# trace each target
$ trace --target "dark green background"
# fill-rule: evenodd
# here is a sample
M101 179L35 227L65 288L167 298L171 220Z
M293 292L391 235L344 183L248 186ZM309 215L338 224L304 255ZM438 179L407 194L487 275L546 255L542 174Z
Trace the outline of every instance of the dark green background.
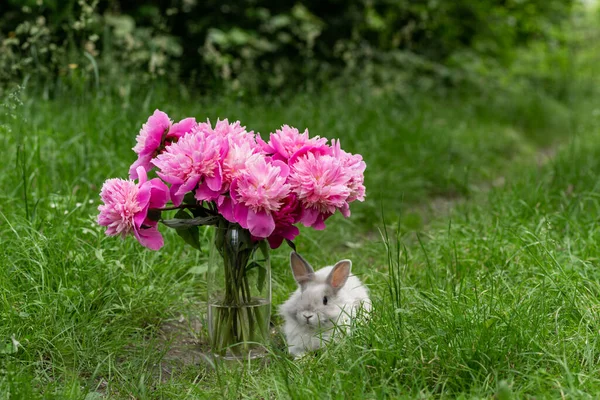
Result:
M69 64L85 65L89 72L96 67L100 79L113 80L125 73L151 79L159 77L200 87L221 87L228 82L239 88L272 89L317 83L337 77L364 73L366 65L382 66L398 71L416 70L416 74L431 76L447 85L455 85L465 76L455 72L467 70L480 60L492 60L495 67L502 68L515 62L515 49L534 40L559 45L564 38L563 23L570 18L574 2L570 0L319 0L302 2L270 0L215 1L187 0L140 1L4 0L0 6L0 40L13 39L3 45L4 70L0 75L4 83L19 81L29 76L51 80L70 74ZM33 29L41 18L45 32ZM379 80L387 80L386 75L379 74ZM34 36L32 44L24 44Z

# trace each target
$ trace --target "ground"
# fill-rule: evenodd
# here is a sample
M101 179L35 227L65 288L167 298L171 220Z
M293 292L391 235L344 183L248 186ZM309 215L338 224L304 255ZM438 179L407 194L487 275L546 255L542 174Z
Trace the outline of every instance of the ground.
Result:
M402 96L347 89L300 95L282 102L175 97L156 87L129 99L106 93L75 92L48 100L27 89L5 101L0 126L5 158L0 168L0 241L0 398L328 398L439 397L464 398L491 397L593 397L600 389L600 316L598 255L600 204L600 115L593 101L557 102L535 92L522 93L509 100L473 95L434 97L424 93ZM271 356L264 362L240 365L214 363L203 356L206 346L202 300L206 289L204 275L194 273L205 260L209 230L203 231L203 252L190 249L165 229L167 245L160 253L143 249L134 241L107 237L95 223L100 185L108 177L124 177L134 156L131 150L139 127L156 107L177 119L192 115L200 119L229 117L264 135L286 123L327 138L340 138L345 149L362 154L367 162L367 202L353 205L351 218L333 217L322 233L304 228L295 245L316 267L351 257L355 272L371 289L375 310L369 323L356 327L350 338L297 362L287 355L278 328L282 321L274 315L274 343ZM289 249L283 247L272 252L274 306L279 306L296 287L287 264Z

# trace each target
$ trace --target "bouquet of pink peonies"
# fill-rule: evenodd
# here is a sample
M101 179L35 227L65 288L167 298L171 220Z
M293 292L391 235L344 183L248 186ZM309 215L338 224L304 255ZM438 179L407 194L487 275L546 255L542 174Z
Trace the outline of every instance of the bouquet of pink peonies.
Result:
M348 153L341 149L339 141L333 140L329 146L326 138L310 137L307 129L302 134L295 128L285 125L270 136L266 143L259 135L245 129L239 122L231 123L227 120L218 120L214 127L208 122L197 123L194 118L186 118L174 124L164 112L156 110L140 130L134 151L139 156L129 169L130 180L108 179L104 184L100 194L103 204L99 206L98 224L106 227L106 235L133 236L144 246L157 251L165 242L157 227L159 222L175 230L190 245L199 248L198 225L212 225L216 226L215 243L225 263L225 288L222 303L228 307L252 304L255 299L250 292L247 275L260 264L254 257L255 249L261 248L263 262L268 258L264 238L272 248L278 248L285 239L293 247L292 240L299 234L298 223L320 230L325 228L325 221L338 210L347 218L350 214L349 204L355 200L363 201L365 196L364 175L366 165L361 156ZM258 317L246 313L226 314L224 310L213 322L223 340L212 345L222 348L238 341L257 340L255 336L248 336L248 330ZM176 210L175 218L163 219L162 212ZM156 168L157 178L148 179L148 173Z
M326 220L338 210L346 217L350 216L349 204L355 200L363 201L365 196L364 175L366 165L361 156L345 152L334 138L329 146L326 138L309 138L308 130L301 134L297 129L285 125L270 136L268 143L258 135L247 131L239 122L229 123L227 119L217 121L213 129L210 122L196 123L195 118L187 118L174 124L164 112L156 110L140 131L134 150L138 157L129 170L130 180L110 179L105 182L100 193L103 203L99 208L98 224L107 227L106 234L126 236L132 233L143 246L156 250L164 245L163 239L157 228L157 222L161 220L161 211L201 207L205 210L196 216L197 221L188 221L189 225L216 224L216 216L249 230L255 240L267 239L272 249L279 247L284 239L292 240L300 233L296 225L300 223L318 230L324 229ZM147 180L147 173L156 167L158 178ZM181 227L175 221L166 226ZM164 208L169 199L174 206Z

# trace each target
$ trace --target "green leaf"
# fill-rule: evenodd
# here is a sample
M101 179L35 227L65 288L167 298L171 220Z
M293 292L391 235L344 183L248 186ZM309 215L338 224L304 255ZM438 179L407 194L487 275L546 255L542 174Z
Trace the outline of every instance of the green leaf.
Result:
M269 251L268 247L267 242L266 240L261 240L258 245L259 248L265 259L266 261L269 257Z
M173 219L184 220L190 220L194 218L185 210L187 209L179 209L175 215L175 218Z
M189 192L184 196L183 201L183 203L189 205L193 205L198 204L198 199L197 201L193 192Z
M489 329L490 328L494 326L497 322L497 318L489 318L484 322L484 326Z
M264 285L266 280L267 270L264 266L259 264L260 268L258 269L258 273L257 288L259 292L262 292Z
M180 210L175 216L175 218L161 221L164 225L174 229L180 229L192 227L196 227L202 225L216 225L219 219L217 216L199 217L193 217L188 214L185 210ZM187 217L182 217L180 212L184 212Z
M219 45L223 46L227 45L228 39L226 33L221 30L214 28L213 29L209 29L207 36L207 40L211 43L215 43Z
M368 27L374 30L379 31L384 31L386 27L385 21L377 12L374 8L370 7L367 10L365 18Z
M217 225L216 229L214 231L214 242L217 249L222 255L223 252L223 248L225 241L225 236L227 231L226 224L222 219Z
M193 224L189 225L182 224L179 228L175 228L178 235L188 244L197 250L201 250L200 244L199 231L198 226ZM191 221L195 219L187 212L183 208L177 212L175 216L176 220L185 221Z
M255 261L251 261L246 267L246 273L252 269L255 268L264 268L263 265Z
M238 231L239 238L239 242L240 246L239 247L240 250L253 250L254 241L253 241L249 230L241 228L239 228Z
M290 240L285 238L286 242L291 249L295 252L297 251L296 248L295 244Z
M199 230L197 226L193 226L195 227L191 227L183 229L177 229L176 231L179 236L188 244L197 250L201 250L199 239Z
M202 207L197 207L195 208L191 208L190 210L194 217L216 217L210 213L206 208ZM216 225L216 224L217 223L213 224Z
M280 29L289 26L292 22L292 20L289 15L283 14L279 14L274 16L269 20L269 24L274 28L274 30Z
M192 267L187 271L187 273L197 275L203 274L207 272L208 270L208 263L207 265L206 263L201 265Z
M148 211L147 218L153 221L159 221L161 217L161 211L156 209L149 209Z
M103 256L103 249L96 249L95 252L95 256L97 260L101 263L104 263L105 261L104 257Z
M267 274L267 270L265 266L265 265L260 262L256 261L251 261L246 267L245 272L246 274L251 270L255 268L258 270L257 286L258 292L262 292L266 278ZM266 262L267 258L263 259L265 260L259 260L265 262Z
M241 29L237 27L234 27L227 33L228 41L238 46L245 45L250 42L252 36L251 32Z

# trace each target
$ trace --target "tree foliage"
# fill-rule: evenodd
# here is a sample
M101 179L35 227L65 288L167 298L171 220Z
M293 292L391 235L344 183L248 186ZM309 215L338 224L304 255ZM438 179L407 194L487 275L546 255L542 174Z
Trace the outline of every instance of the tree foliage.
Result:
M327 79L349 69L362 69L367 63L385 63L392 59L399 65L432 70L431 65L455 68L465 57L492 58L502 65L508 65L514 60L515 48L534 40L561 42L561 23L570 16L574 0L311 0L302 2L265 0L149 0L142 3L120 0L9 0L0 7L0 79L5 81L33 74L50 77L69 75L79 64L90 70L100 67L103 78L116 79L124 73L140 75L144 79L166 76L204 85L225 81L233 84L275 87L297 83L317 77Z

